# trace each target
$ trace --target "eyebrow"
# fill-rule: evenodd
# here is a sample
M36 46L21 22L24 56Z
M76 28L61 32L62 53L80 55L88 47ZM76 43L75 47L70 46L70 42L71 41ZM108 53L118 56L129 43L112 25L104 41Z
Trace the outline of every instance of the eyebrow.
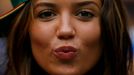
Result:
M92 1L84 1L82 2L74 3L73 6L78 7L89 5L93 4L94 5L98 7L99 8L101 7L96 3Z
M74 7L80 7L93 4L94 5L98 7L99 8L101 7L96 3L92 1L85 1L81 2L78 2L70 4ZM45 2L42 2L35 4L34 9L38 7L45 7L43 6L47 7L54 8L58 7L58 4L54 3Z
M53 8L57 7L57 5L53 3L44 2L40 2L40 3L35 4L34 9L36 9L38 7L49 7Z

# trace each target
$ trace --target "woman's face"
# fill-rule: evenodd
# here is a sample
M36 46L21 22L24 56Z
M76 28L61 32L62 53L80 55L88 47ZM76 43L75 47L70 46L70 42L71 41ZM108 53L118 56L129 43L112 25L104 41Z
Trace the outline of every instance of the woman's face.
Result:
M100 19L100 12L101 4L100 0L34 0L33 3L33 14L34 16L30 26L30 35L32 50L33 55L36 61L39 65L43 69L50 74L55 75L80 75L85 73L93 68L100 58L101 54L101 43L100 36L101 38Z

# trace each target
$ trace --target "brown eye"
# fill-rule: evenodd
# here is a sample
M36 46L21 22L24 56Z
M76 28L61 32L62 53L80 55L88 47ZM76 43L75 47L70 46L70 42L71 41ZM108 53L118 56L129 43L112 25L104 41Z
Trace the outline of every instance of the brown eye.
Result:
M93 17L93 14L89 12L85 11L82 11L78 13L77 16L82 17L89 18Z
M77 12L75 16L77 16L79 19L84 20L89 20L93 18L94 16L94 14L87 10L81 10Z
M56 13L52 10L43 10L45 11L41 11L38 16L40 19L48 20L53 19L56 15Z

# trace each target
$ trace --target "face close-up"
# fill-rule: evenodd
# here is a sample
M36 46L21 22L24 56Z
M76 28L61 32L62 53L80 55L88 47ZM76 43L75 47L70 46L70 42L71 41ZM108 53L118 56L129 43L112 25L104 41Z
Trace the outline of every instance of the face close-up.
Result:
M101 30L100 19L101 1L99 0L34 0L33 3L33 18L30 25L29 31L31 42L32 53L36 62L43 70L47 72L51 75L82 75L89 71L96 65L100 58L102 53L101 40Z

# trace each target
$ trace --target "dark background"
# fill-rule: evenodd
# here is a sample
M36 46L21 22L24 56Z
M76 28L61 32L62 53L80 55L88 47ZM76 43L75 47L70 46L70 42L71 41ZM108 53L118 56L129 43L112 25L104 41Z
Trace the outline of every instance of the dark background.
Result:
M132 22L130 23L134 25L134 0L123 0L126 6L130 20L128 21Z

